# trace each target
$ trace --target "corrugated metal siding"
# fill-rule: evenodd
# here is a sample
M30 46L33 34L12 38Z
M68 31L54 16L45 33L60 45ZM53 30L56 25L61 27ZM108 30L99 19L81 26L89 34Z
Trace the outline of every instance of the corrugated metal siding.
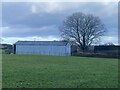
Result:
M16 54L37 54L46 55L50 55L65 56L70 56L71 54L71 47L68 43L66 46L59 46L55 45L57 46L53 45L34 45L30 44L32 45L16 45Z

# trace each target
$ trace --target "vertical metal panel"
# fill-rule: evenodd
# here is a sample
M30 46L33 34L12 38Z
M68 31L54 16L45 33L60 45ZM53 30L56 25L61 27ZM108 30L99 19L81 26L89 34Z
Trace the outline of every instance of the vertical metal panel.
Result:
M71 54L70 55L71 51L70 49L71 49L69 44L65 45L67 46L59 46L55 45L57 46L53 45L55 46L49 45L44 46L46 45L16 45L16 54L37 54L46 55L50 55L65 56L70 56Z

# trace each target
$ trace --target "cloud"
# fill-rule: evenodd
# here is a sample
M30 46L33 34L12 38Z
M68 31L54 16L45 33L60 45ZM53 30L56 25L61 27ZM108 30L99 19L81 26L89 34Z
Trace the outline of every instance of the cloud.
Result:
M52 36L50 35L55 36L59 36L59 31L56 26L42 26L44 27L36 28L20 28L22 27L17 28L5 27L3 27L3 29L2 33L3 37L29 37L32 36L30 37L35 36L45 36L43 37L48 36Z
M112 44L118 45L118 36L103 36L101 39L101 44L110 43L114 43Z
M27 2L6 2L8 3L3 3L2 8L2 22L3 26L1 27L2 29L2 33L4 38L8 38L21 37L19 38L26 37L31 37L35 36L40 37L46 37L50 36L57 37L60 35L59 29L58 28L66 18L68 16L75 12L82 12L88 14L92 14L95 16L99 16L102 21L105 25L107 29L107 33L106 36L116 37L116 36L118 33L118 12L117 7L118 9L118 3L116 2L103 3L102 1L101 3L95 2L55 2L37 2L39 3Z
M2 43L14 44L15 42L20 41L54 41L54 40L58 41L59 39L59 37L49 36L43 37L37 36L33 36L31 37L6 37L2 38Z
M91 3L93 2L85 3L79 3L73 2L75 3L67 2L62 3L54 2L50 2L44 3L46 2L42 2L38 3L3 3L3 8L2 12L3 16L3 26L12 25L21 25L29 27L39 27L43 25L50 24L54 24L59 25L67 16L72 14L73 12L77 12L90 13L101 18L103 22L110 23L109 21L116 23L117 17L117 7L117 3L110 3L106 4L102 3ZM116 18L113 19L113 16L115 16ZM110 25L114 25L116 24L112 24Z
M63 6L62 3L52 2L49 2L45 3L36 3L38 4L34 3L34 6L35 4L37 8L41 8L42 9L38 11L40 12L45 13L55 14L54 13L58 12L59 14L59 12L64 10L66 8L61 7Z
M113 2L113 0L103 0L105 1L99 0L83 0L85 1L81 0L2 0L2 2L103 2L108 3L109 2ZM120 0L114 0L114 2L118 2Z
M34 5L32 5L31 8L32 13L37 13L36 6Z

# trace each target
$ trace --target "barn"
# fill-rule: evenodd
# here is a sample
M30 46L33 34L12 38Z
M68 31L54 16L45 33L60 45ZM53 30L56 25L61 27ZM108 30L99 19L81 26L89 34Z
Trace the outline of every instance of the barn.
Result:
M17 54L36 54L45 55L49 55L64 56L71 56L71 46L68 42L60 41L17 41L14 45L14 53Z

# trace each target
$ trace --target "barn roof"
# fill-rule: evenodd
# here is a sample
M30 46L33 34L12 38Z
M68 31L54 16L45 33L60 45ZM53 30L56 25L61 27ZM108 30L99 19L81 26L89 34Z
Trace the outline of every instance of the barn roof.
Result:
M62 41L18 41L14 44L17 45L51 45L64 46L68 44L68 42Z

